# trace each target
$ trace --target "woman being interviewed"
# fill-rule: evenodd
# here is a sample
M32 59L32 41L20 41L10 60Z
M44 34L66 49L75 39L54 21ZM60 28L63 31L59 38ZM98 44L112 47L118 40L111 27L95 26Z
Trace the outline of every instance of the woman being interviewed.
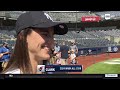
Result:
M49 15L41 11L29 11L31 12L27 12L19 16L18 20L17 18L16 26L17 38L14 51L12 57L11 55L10 61L9 61L7 66L2 73L9 74L37 74L37 66L38 64L41 65L43 64L43 60L48 60L50 59L52 50L54 46L54 34L62 35L67 33L68 31L68 27L63 23L54 22Z

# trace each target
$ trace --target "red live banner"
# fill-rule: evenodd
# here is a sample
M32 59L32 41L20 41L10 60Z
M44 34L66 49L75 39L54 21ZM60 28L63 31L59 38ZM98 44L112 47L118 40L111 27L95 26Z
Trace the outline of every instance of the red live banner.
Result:
M84 22L98 22L102 19L98 16L85 16L81 18L81 21Z

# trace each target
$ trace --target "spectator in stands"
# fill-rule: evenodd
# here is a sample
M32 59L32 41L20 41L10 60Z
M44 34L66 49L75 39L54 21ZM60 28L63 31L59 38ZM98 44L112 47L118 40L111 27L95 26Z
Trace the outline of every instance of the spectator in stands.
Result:
M55 56L57 53L58 55L60 51L60 47L57 42L55 42L54 51Z
M8 45L7 41L6 43L5 41L0 49L1 58L0 59L1 64L0 66L3 70L6 66L8 61L9 61L10 57L10 51Z
M67 25L63 23L54 22L49 15L41 11L31 11L20 15L17 20L16 25L17 38L15 46L14 51L7 66L3 72L1 73L10 74L36 74L37 72L37 64L42 65L44 60L49 60L51 55L50 56L52 47L53 49L54 43L54 37L53 39L54 34L62 35L67 33L68 29Z
M57 42L55 42L54 51L53 56L54 54L54 57L55 61L54 59L55 63L53 64L60 64L61 60L61 56L60 47Z
M56 53L56 59L55 64L58 65L62 65L61 53L60 51L57 55Z
M55 64L56 60L56 57L54 53L54 47L52 50L51 57L49 61L47 61L48 65L51 65Z
M75 51L73 52L77 55L75 56L78 56L78 48L75 44L75 41L73 41L72 40L71 45L69 49L70 51L73 50Z
M68 54L69 48L66 44L65 46L65 42L63 42L61 47L60 48L61 54L61 58L64 59L66 64L68 63L67 58L68 58Z
M69 65L69 61L71 64L71 53L72 52L68 51L68 56L67 61Z
M71 64L75 65L76 63L77 65L77 61L75 51L74 49L71 49L70 54L70 58Z

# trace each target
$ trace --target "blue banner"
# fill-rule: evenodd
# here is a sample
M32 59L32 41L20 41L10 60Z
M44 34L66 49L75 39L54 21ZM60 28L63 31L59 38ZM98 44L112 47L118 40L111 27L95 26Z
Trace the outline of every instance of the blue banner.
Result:
M82 65L46 65L45 68L45 72L82 72Z

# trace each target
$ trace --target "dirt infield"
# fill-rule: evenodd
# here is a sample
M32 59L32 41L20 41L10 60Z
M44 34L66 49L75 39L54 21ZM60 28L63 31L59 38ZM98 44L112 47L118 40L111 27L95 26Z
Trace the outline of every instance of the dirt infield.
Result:
M110 54L106 53L104 54L96 55L82 56L77 57L78 63L78 65L83 65L83 70L85 70L85 69L93 64L103 61L108 60L106 59L120 58L120 53L108 53ZM82 74L79 72L72 72L69 74Z

